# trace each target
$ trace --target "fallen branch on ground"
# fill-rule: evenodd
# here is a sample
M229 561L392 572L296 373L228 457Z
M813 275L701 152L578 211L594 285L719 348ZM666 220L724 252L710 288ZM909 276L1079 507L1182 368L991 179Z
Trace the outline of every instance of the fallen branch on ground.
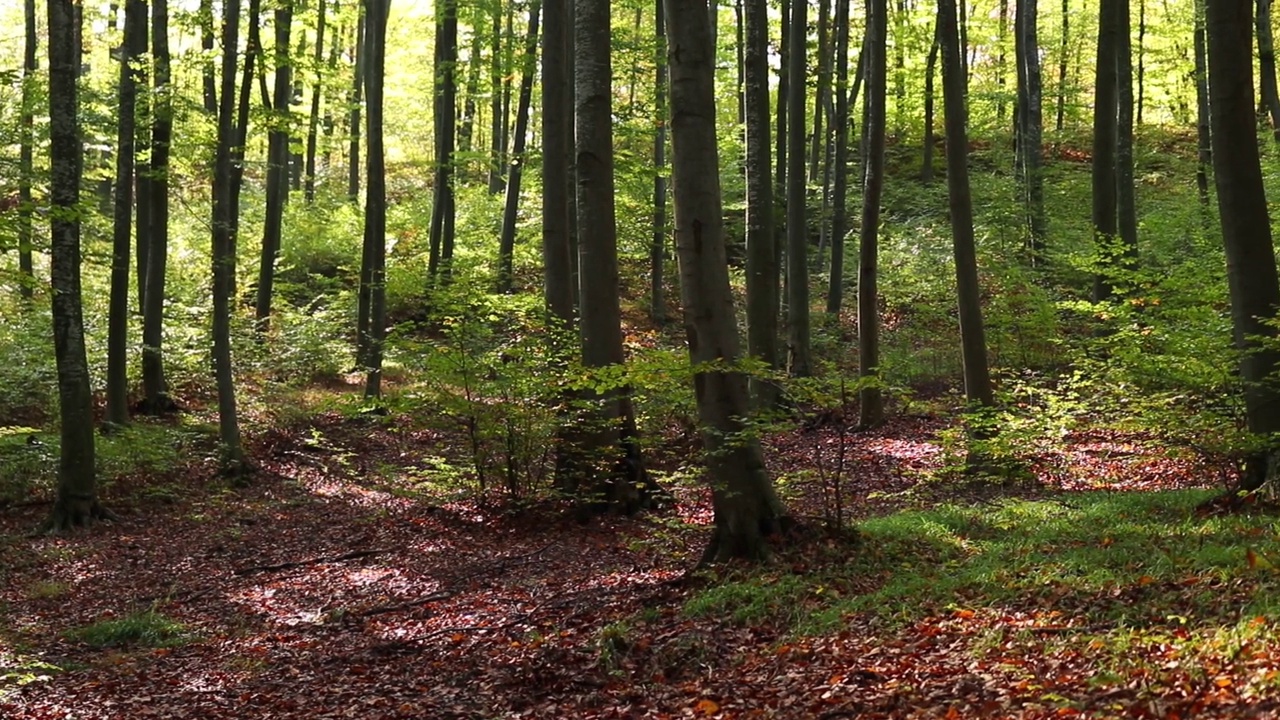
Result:
M245 567L234 570L232 574L240 576L287 569L325 563L346 561L391 552L393 548L377 548L365 550L355 551L333 556L322 556L299 561L295 561Z

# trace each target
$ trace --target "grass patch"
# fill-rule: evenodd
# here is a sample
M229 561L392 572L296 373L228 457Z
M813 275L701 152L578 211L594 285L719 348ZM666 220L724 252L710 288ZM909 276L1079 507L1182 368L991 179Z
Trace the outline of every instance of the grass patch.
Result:
M101 621L68 631L66 635L69 639L81 642L95 648L117 647L127 645L138 645L151 648L176 647L191 641L193 637L184 625L155 611L148 611L121 618Z
M35 581L27 588L27 596L32 599L56 599L65 596L69 591L70 587L67 583L56 581Z

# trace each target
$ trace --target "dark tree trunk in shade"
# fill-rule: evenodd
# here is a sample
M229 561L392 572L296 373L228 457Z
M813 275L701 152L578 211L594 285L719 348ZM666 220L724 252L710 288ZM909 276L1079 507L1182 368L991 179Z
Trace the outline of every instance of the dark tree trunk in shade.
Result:
M1274 434L1280 430L1280 393L1273 381L1280 359L1275 346L1276 329L1274 323L1280 293L1269 213L1254 125L1251 3L1247 0L1207 0L1206 21L1214 174L1225 253L1235 342L1240 349L1248 431L1266 437L1269 449L1247 457L1242 489L1254 490L1273 478L1277 469Z
M809 182L813 183L817 181L826 147L824 131L824 125L827 97L830 93L832 52L829 27L829 18L831 7L831 0L818 0L817 37L817 67L813 119L813 131L809 156Z
M304 175L304 199L309 204L314 203L317 166L318 137L323 89L324 46L326 29L326 0L319 0L317 11L317 26L313 60L315 65L305 152L306 153Z
M786 211L787 141L788 123L787 114L789 91L790 0L778 0L781 13L781 32L779 38L780 62L778 67L775 138L775 184L773 193L775 204L775 253L783 288L779 297L780 309L785 312L785 287L787 280L783 274L786 244ZM779 370L785 362L785 354L780 351Z
M1064 127L1066 98L1070 55L1069 46L1070 32L1070 0L1062 0L1061 7L1061 20L1062 32L1059 57L1055 131L1061 133Z
M886 0L871 0L868 6L868 23L866 81L867 126L865 146L867 150L860 231L860 252L858 294L858 333L859 377L869 383L860 390L860 427L876 427L884 422L884 405L878 382L880 367L878 280L878 236L880 224L880 207L885 175L886 115L887 28L888 20ZM947 138L952 137L949 123Z
M233 476L243 476L249 469L241 441L236 404L230 331L231 305L235 267L235 238L237 219L237 180L233 177L234 145L242 140L236 126L236 76L238 53L239 2L224 2L223 35L223 53L213 191L212 242L212 323L213 353L218 401L219 433L222 471ZM258 18L251 10L249 28L256 28ZM246 54L246 66L251 65L253 52ZM250 50L257 48L251 41Z
M1035 0L1017 0L1015 23L1015 57L1017 65L1017 147L1016 168L1029 236L1028 241L1029 260L1034 268L1044 265L1044 238L1047 230L1044 203L1043 178L1043 138L1042 83L1037 27L1037 5Z
M1146 0L1139 0L1139 22L1137 38L1137 62L1136 87L1137 95L1135 103L1136 118L1135 122L1140 127L1143 123L1144 108L1146 99L1145 95L1146 85L1146 64L1145 43L1147 30L1146 13Z
M575 87L575 150L577 173L581 349L583 364L589 368L608 368L624 364L619 287L613 148L612 75L609 0L576 0L574 17ZM588 509L630 513L650 504L655 487L646 474L640 452L629 388L619 386L596 393L589 399L594 409L586 432L589 463L596 466L569 489Z
M142 280L147 274L146 267L150 252L149 248L151 235L151 214L150 207L152 196L150 174L145 166L137 167L136 159L132 165L136 185L133 198L135 217L134 223L136 272L139 316L145 303L145 284ZM150 93L145 92L148 76L143 60L135 69L135 102L134 147L137 148L138 128L150 127ZM141 19L135 40L137 46L133 57L144 58L148 51L148 14L146 0L140 0L138 12ZM126 1L126 15L128 6Z
M386 190L383 130L385 55L389 0L368 0L367 35L365 45L367 67L366 150L366 192L364 241L368 263L361 271L362 283L367 280L370 303L366 370L367 376L364 395L366 399L380 399L384 343L386 331ZM456 5L446 11L454 13L456 50Z
M150 206L152 231L146 277L139 280L146 285L143 321L142 377L144 394L142 410L145 414L158 415L176 411L177 407L169 394L164 371L162 344L164 323L165 287L169 233L169 162L173 120L172 100L170 94L170 52L168 40L168 0L153 0L152 15L152 48L154 63L150 164L152 200Z
M218 110L216 61L213 54L215 43L215 34L214 29L216 24L214 15L213 0L200 0L199 9L199 19L201 39L201 48L208 58L202 65L203 109L210 115L216 115Z
M503 136L505 121L502 102L502 90L504 79L502 19L503 21L502 0L494 0L491 6L492 29L490 51L490 108L489 191L492 195L500 192L502 180L502 166Z
M525 151L531 107L533 82L537 67L538 32L541 8L540 0L532 0L529 7L529 24L523 60L522 75L516 111L516 123L511 152L511 163L508 174L499 247L498 290L504 293L511 292L513 281L513 265L517 218L525 158Z
M954 0L939 0L939 36L942 49L948 193L957 280L958 308L966 399L973 406L992 406L994 400L987 361L973 225L972 201L968 166L967 114Z
M767 370L776 370L780 364L778 348L779 270L775 228L774 180L771 156L768 47L769 39L768 0L743 0L744 39L747 46L744 61L744 97L746 105L745 141L746 159L746 312L749 355L763 364ZM777 384L766 378L755 378L750 384L760 410L772 410L777 404L779 393Z
M746 122L745 93L745 38L744 15L744 0L735 0L734 8L735 12L736 56L736 95L738 102L738 123L743 126Z
M690 358L695 368L694 387L713 496L715 528L702 560L706 562L764 558L768 553L768 537L783 534L792 523L765 468L760 445L745 425L750 408L747 377L730 370L741 356L725 248L714 95L714 63L705 16L699 3L667 0L667 33L670 50L675 233L680 260L682 305Z
M997 82L997 119L1000 124L1004 122L1007 108L1006 101L1007 45L1009 18L1009 0L999 0L998 9L998 35L996 64Z
M355 60L353 70L353 79L349 98L350 106L348 122L349 136L347 164L348 176L347 191L348 199L353 205L359 203L360 179L361 120L361 110L364 85L365 64L364 57L364 47L367 18L367 0L357 0L357 20L354 43L352 50Z
M22 78L18 191L18 247L21 297L28 302L33 298L35 285L33 254L34 235L32 186L34 179L34 116L35 104L34 93L36 80L38 40L36 29L36 13L35 0L24 0L24 57Z
M237 267L240 218L241 192L243 180L245 151L247 143L255 62L263 62L260 36L261 0L249 0L248 12L249 17L245 59L239 94L236 98L234 78L223 78L223 89L230 87L231 100L236 103L231 148L231 197L228 209L227 266L221 276L226 285L227 296L233 300L237 297ZM227 65L224 58L224 72Z
M837 0L835 20L835 83L834 87L835 107L832 124L834 152L832 160L833 172L831 230L831 264L827 287L826 312L837 317L842 308L844 285L844 254L848 220L847 216L849 120L848 73L850 0Z
M788 368L793 377L806 377L811 374L808 242L805 189L806 73L807 66L806 51L807 3L802 0L791 0L790 33L787 64L789 79L788 93L786 97L788 121L787 137L786 206Z
M1112 286L1108 271L1113 266L1112 257L1116 252L1116 239L1118 234L1117 181L1118 103L1118 85L1119 9L1126 0L1101 0L1096 62L1092 166L1092 216L1094 236L1101 269L1094 275L1093 300L1099 301L1111 298Z
M570 185L568 156L573 142L571 115L561 112L568 100L570 79L568 72L568 36L572 30L569 11L572 0L546 0L543 10L545 21L542 41L541 84L542 111L540 115L542 134L542 246L544 273L544 297L554 328L561 333L566 333L574 327L573 279L569 233L569 196ZM560 338L552 338L558 348Z
M256 331L263 340L269 329L274 287L275 264L282 249L284 211L288 194L289 133L293 84L292 65L289 53L293 10L293 0L284 0L276 7L274 19L275 39L274 48L275 62L271 120L269 128L264 221L255 308Z
M128 344L130 256L132 240L132 216L135 204L134 187L137 128L136 98L139 83L143 76L136 60L145 52L147 25L146 5L140 0L128 0L125 11L124 40L119 57L117 135L112 255L109 306L106 397L106 422L121 427L129 422L127 355Z
M1280 93L1277 86L1276 60L1271 20L1271 0L1257 0L1256 17L1257 42L1259 61L1260 85L1260 100L1270 117L1274 139L1280 143Z
M667 70L665 62L666 48L664 30L665 21L663 0L655 0L655 20L656 36L655 40L654 119L655 129L653 147L654 177L653 190L653 224L650 248L650 318L658 325L664 324L667 318L664 282L667 247L666 164L667 125L666 80Z
M934 162L935 148L937 141L935 133L935 84L937 60L939 52L939 43L936 21L933 36L933 40L927 57L924 84L924 127L922 151L922 163L920 177L922 183L931 183L935 173Z
M1138 249L1138 228L1134 176L1134 111L1133 72L1131 42L1130 0L1119 0L1117 11L1117 25L1116 80L1117 85L1116 166L1116 197L1117 229L1119 242L1117 267L1127 272L1136 269Z
M471 42L468 52L465 95L458 133L458 148L461 153L468 154L474 150L474 132L478 103L479 85L482 65L483 34L478 26L471 28Z
M77 17L71 0L48 0L50 198L52 314L60 417L60 444L55 505L41 529L47 532L60 532L110 517L97 497L92 401L82 313L80 226L77 208L79 204L82 148L78 125L77 71L80 59L76 38Z
M1208 171L1212 164L1212 155L1207 57L1207 50L1205 32L1205 4L1208 0L1195 0L1194 15L1195 13L1194 28L1195 75L1197 102L1197 143L1198 153L1196 180L1200 199L1203 206L1208 207L1210 199Z
M458 11L457 0L444 0L441 5L441 14L437 21L436 64L436 107L435 111L436 145L435 183L429 243L430 251L428 270L432 278L441 273L449 275L454 241L456 158L456 99Z

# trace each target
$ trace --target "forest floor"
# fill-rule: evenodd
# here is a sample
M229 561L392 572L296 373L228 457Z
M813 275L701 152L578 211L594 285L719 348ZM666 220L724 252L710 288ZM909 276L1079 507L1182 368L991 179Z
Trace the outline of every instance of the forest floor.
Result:
M1280 619L1275 612L1280 544L1269 513L1220 515L1196 510L1222 486L1219 469L1139 436L1100 432L1075 434L1038 454L1031 480L1011 485L943 482L931 478L943 460L945 418L901 416L875 432L844 432L838 419L769 438L769 457L792 507L812 528L763 567L694 571L712 522L708 496L695 485L676 489L676 507L627 518L602 518L581 526L558 507L430 497L420 491L423 474L386 470L421 467L447 438L406 418L347 417L334 413L253 439L261 470L246 488L231 488L199 457L177 471L121 477L103 491L120 520L66 537L28 537L49 507L35 502L0 508L0 716L8 720L58 718L854 718L1280 717ZM859 533L819 532L831 496L796 468L834 467L843 436L846 463L841 498Z

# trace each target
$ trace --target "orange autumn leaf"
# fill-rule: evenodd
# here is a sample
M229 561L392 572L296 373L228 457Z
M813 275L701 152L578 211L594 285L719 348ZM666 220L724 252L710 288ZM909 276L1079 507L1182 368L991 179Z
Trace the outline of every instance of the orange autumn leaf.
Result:
M970 609L959 609L954 612L956 617L963 619L969 619L974 617L976 613Z
M959 720L960 716L959 712L953 704L948 710L945 716L945 720Z
M695 706L695 711L699 714L706 716L710 716L719 712L720 708L718 703L710 699L701 699Z
M1221 676L1215 679L1215 685L1220 688L1225 688L1230 687L1233 683L1232 677L1227 676Z

